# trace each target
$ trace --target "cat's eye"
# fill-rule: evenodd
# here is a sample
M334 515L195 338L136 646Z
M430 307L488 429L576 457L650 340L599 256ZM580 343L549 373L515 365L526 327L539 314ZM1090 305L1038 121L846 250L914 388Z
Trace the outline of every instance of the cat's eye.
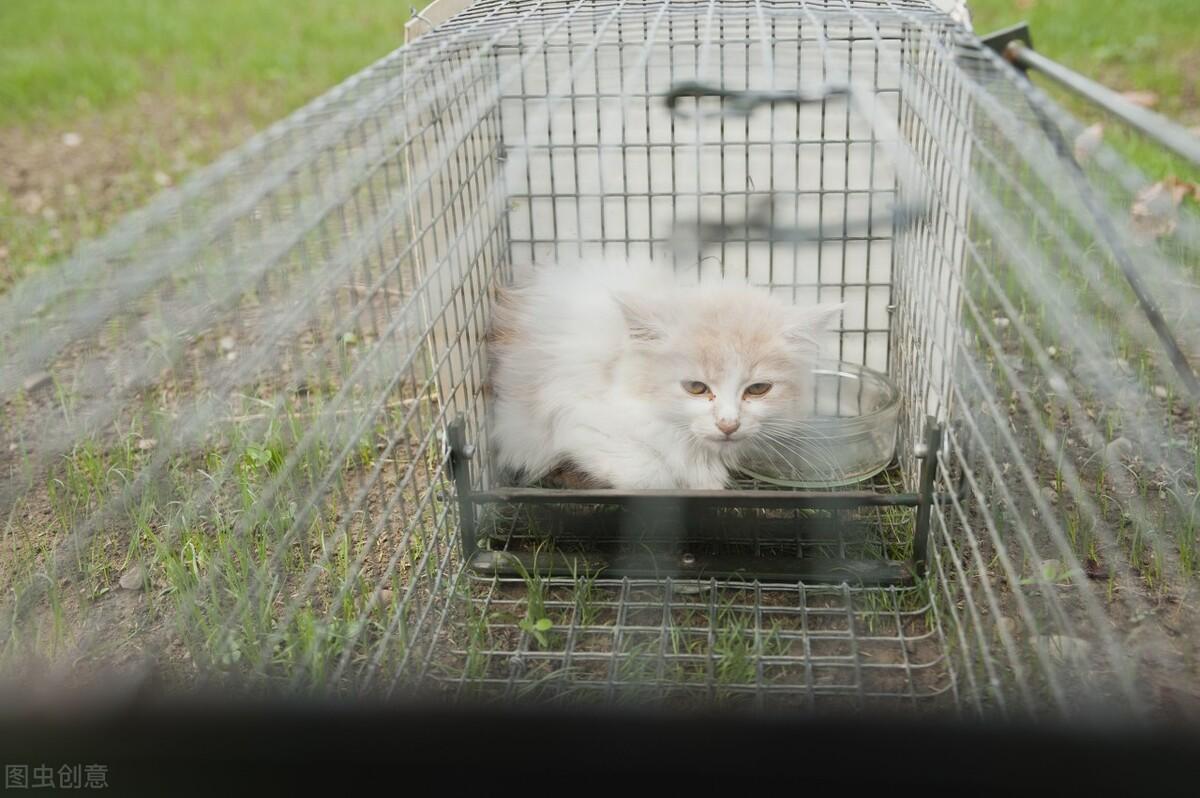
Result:
M744 392L746 396L752 396L756 397L764 395L770 391L772 387L772 383L761 382L748 385Z
M681 384L685 391L692 395L699 396L709 393L709 386L702 382L696 381L685 381Z

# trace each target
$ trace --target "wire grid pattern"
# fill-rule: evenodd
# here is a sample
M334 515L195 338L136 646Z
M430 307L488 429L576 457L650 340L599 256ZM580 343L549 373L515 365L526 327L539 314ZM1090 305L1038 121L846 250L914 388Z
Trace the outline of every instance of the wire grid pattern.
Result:
M572 577L544 577L535 571L520 578L473 576L454 609L461 619L448 656L433 665L432 684L457 696L617 701L654 701L681 708L709 701L761 707L803 707L825 711L892 708L950 712L957 704L955 676L929 592L923 587L878 588L691 579L677 575L688 557L710 552L772 558L814 557L904 560L911 556L914 509L903 507L858 508L853 510L727 510L689 519L651 517L634 510L619 513L590 506L491 505L480 514L480 532L494 550L531 553L576 552L583 554ZM653 553L662 563L662 579L614 579L587 572L587 554ZM869 487L885 494L903 491L903 475L894 467L875 478ZM771 490L772 486L745 478L739 488ZM542 618L550 624L544 632L531 624Z
M524 624L529 582L495 578L464 609L476 622L474 636L465 636L450 658L432 671L436 683L460 697L491 696L583 700L652 700L683 707L702 699L766 707L797 706L827 710L873 708L952 709L956 702L955 687L938 627L927 623L928 595L899 587L885 589L683 580L598 580L583 583L550 580L534 587L552 628L542 633Z
M515 164L508 170L510 247L515 264L551 262L566 257L652 255L676 260L677 267L705 280L716 275L739 275L799 302L846 300L848 307L844 324L828 353L883 370L887 367L892 221L883 211L894 201L895 179L890 160L879 154L878 131L847 103L835 100L806 107L773 106L760 115L706 118L720 104L698 101L691 119L672 116L661 100L676 80L699 78L725 89L801 88L844 79L870 86L871 103L893 109L898 105L902 26L898 21L855 19L844 12L813 18L814 9L726 2L719 5L613 4L570 10L576 15L533 65L522 70L520 84L500 98L502 122ZM729 224L764 206L777 224L820 226L824 240L786 245L734 232L695 253L680 250L680 227L700 222Z
M978 712L1076 714L1100 704L1110 711L1140 710L1155 687L1141 650L1113 621L1154 615L1138 579L1157 561L1165 579L1187 585L1183 536L1119 463L1098 476L1113 407L1168 502L1196 495L1178 439L1177 384L1135 313L1112 255L1112 236L1131 253L1173 320L1188 319L1186 297L1195 297L1196 218L1181 211L1169 244L1145 245L1124 222L1143 180L1103 147L1087 164L1082 185L1044 119L1070 131L1073 123L982 46L922 1L743 2L486 0L381 61L120 223L108 236L0 298L0 457L7 568L2 623L6 658L56 625L55 612L75 608L64 650L76 663L129 658L114 639L164 651L171 670L192 680L248 678L283 687L385 692L437 684L467 695L476 683L516 694L548 672L596 676L582 690L609 696L626 682L643 681L665 696L676 675L689 693L794 694L802 704L826 697L943 700ZM619 254L670 242L657 213L744 213L751 192L772 191L816 203L818 221L848 234L810 250L739 240L676 261L699 277L730 270L804 302L843 296L863 312L830 342L841 356L887 368L905 396L900 471L911 488L913 443L928 412L946 422L929 580L908 592L770 585L702 586L596 581L595 617L577 611L577 586L545 585L553 646L520 625L529 612L529 585L472 579L461 560L443 428L461 416L486 453L485 334L493 294L518 265L599 245ZM836 103L684 131L654 104L668 77L798 86L800 74L869 77L882 106L894 101L899 127L919 166L930 212L908 230L876 225L874 208L899 191L895 169L872 161L874 131ZM156 606L131 622L112 571L135 558L146 563ZM42 517L58 535L27 547L13 530ZM86 595L63 602L58 578L100 561L77 581ZM868 234L850 237L851 203L868 205ZM1115 591L1097 582L1085 530ZM1130 553L1131 529L1160 559ZM1103 214L1093 214L1081 186L1093 186ZM782 174L788 158L820 168ZM574 126L556 133L562 107ZM1194 353L1197 330L1179 329Z

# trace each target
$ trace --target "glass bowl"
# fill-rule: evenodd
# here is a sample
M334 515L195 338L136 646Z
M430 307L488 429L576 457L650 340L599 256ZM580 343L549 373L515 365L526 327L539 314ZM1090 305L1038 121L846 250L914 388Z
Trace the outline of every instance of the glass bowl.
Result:
M896 446L899 404L899 392L885 375L865 367L844 362L821 360L815 364L810 396L805 399L801 414L770 440L755 445L740 467L746 475L768 483L795 488L822 488L843 486L869 479L886 468L893 458Z

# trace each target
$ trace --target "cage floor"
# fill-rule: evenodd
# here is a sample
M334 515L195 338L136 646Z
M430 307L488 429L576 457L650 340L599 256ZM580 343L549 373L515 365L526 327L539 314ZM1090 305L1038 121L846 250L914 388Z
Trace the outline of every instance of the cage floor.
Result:
M946 707L954 704L954 680L941 631L923 588L855 588L847 586L705 581L503 578L470 577L452 616L456 617L444 656L436 658L434 679L461 697L526 698L609 701L632 700L682 704L718 701L772 707L789 706L838 709L860 707Z
M435 679L461 696L682 703L719 701L762 705L840 708L881 704L939 706L954 704L954 676L927 588L920 586L855 587L851 585L684 577L668 569L660 578L605 578L605 573L552 574L533 566L516 577L466 571L440 658L436 656ZM612 514L587 505L564 510L520 505L493 507L480 521L481 541L494 550L523 553L525 562L565 551L643 551L662 557L664 561L711 552L772 560L832 557L905 558L911 551L913 509L908 507L864 507L826 512L799 509L728 511L706 519L698 539L688 520ZM861 487L883 493L901 492L900 470L892 468Z

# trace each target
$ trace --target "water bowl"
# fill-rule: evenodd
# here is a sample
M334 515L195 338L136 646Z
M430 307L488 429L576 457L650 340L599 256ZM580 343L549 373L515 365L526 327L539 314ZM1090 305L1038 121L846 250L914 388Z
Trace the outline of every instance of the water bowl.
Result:
M900 394L886 375L865 367L838 361L817 361L810 384L811 394L802 398L795 418L769 440L761 440L743 462L741 469L746 475L768 483L794 488L826 488L844 486L867 480L884 470L892 461L896 446Z

